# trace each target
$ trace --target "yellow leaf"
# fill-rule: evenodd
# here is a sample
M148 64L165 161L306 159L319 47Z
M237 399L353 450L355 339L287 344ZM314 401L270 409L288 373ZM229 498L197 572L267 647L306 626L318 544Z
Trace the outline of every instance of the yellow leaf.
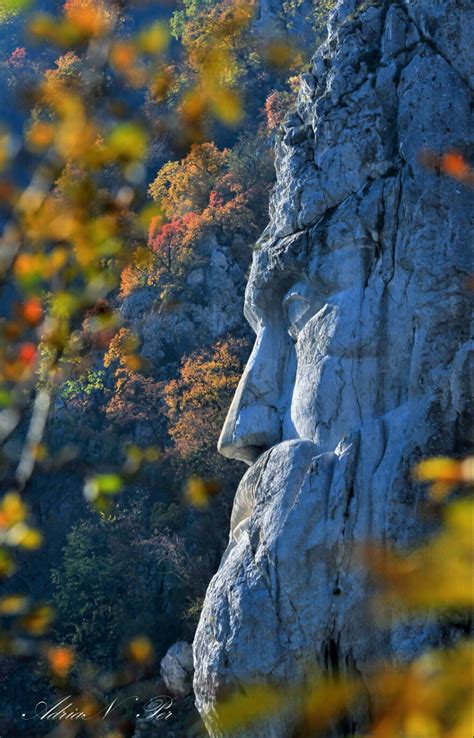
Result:
M164 23L157 21L151 25L151 27L139 34L137 41L137 45L140 52L150 55L158 54L164 51L168 45L170 38L169 30Z
M103 496L115 495L120 492L123 486L123 482L120 476L116 474L101 474L87 480L84 486L84 495L90 502L99 502L104 503Z
M283 708L285 700L283 691L276 687L269 686L249 685L248 692L235 694L219 703L216 707L217 718L219 729L225 733L244 728L268 717L278 714ZM214 721L211 712L208 716L209 722Z
M137 224L141 229L144 234L148 235L148 232L152 225L157 228L163 219L163 212L159 204L149 204L142 209L138 214L137 219Z
M59 292L53 295L51 306L51 313L55 318L68 319L79 309L79 301L76 295L66 292Z
M435 457L420 462L415 468L415 476L421 481L438 481L450 483L455 483L461 481L461 466L460 462L448 457Z
M68 257L68 250L63 247L58 247L53 250L49 256L48 263L48 277L54 276L58 271L64 267L67 261Z
M416 738L441 738L438 721L436 720L428 714L418 710L409 713L404 722L404 728L406 732L406 735Z
M208 505L212 496L216 495L220 486L213 480L206 480L196 477L192 477L188 479L185 488L185 497L188 503L196 507L204 507Z
M9 545L22 547L28 550L37 550L42 544L43 539L40 532L28 526L22 522L21 522L14 525L10 530L5 538L5 542Z
M54 612L52 608L46 605L41 605L36 607L22 619L21 623L24 630L32 635L36 636L43 635L48 629L54 619Z
M266 48L265 53L267 61L270 65L278 67L289 67L297 52L287 43L284 41L276 40L269 43Z
M31 0L0 0L0 21L1 21L29 7Z
M473 551L474 545L474 538L473 534L474 522L474 502L472 498L457 500L446 507L444 512L446 529L444 538L449 540L452 536L452 541L459 550L460 545L466 548L466 552Z
M371 738L447 738L462 738L466 735L473 735L467 716L472 720L472 696L474 669L472 642L466 641L458 643L457 647L447 650L436 650L426 653L408 665L389 666L376 668L369 684L369 692L379 695L374 704L376 712L370 733Z
M326 725L334 718L346 710L360 691L360 685L354 681L337 680L330 678L322 679L317 677L305 690L303 717L306 728L313 731Z
M28 550L35 550L42 546L43 538L39 531L32 529L28 529L22 538L19 543L20 546Z
M122 361L123 365L129 370L133 372L137 371L142 365L141 359L137 356L129 355L131 356L125 356Z
M49 235L53 240L62 241L69 239L79 227L79 223L73 215L67 212L63 212L50 221L48 231L49 231Z
M0 171L5 167L8 162L10 158L11 144L11 139L10 135L2 130L0 133ZM1 21L1 14L0 19Z
M3 498L0 510L0 525L12 526L16 523L22 522L25 518L27 513L27 507L23 502L20 495L16 492L8 492Z
M375 547L368 548L367 562L385 583L387 600L396 600L397 606L409 610L468 608L474 607L474 588L472 584L472 562L474 554L474 503L472 499L463 499L446 506L444 513L444 525L440 532L423 546L404 555L397 552L387 552Z
M0 599L0 614L5 615L17 615L23 613L26 609L28 605L28 598L22 595L8 595Z
M135 50L133 44L128 42L118 42L113 45L111 52L111 61L116 68L124 71L132 67L135 62L136 58Z
M206 109L206 97L204 93L198 89L196 89L184 94L181 103L181 113L185 122L194 122L200 120L204 114Z
M145 158L148 150L148 137L141 127L133 123L123 123L116 126L116 128L111 132L106 141L107 147L114 158L118 160L133 161Z
M41 151L51 146L54 140L56 131L55 125L41 121L38 121L32 125L27 134L27 141L29 148L36 152Z
M219 89L210 95L210 103L217 117L224 123L228 125L236 125L242 118L243 114L242 105L239 96L232 90L223 88L225 89Z
M149 88L152 98L157 102L162 102L170 90L173 80L173 76L170 69L166 69L159 72L152 80L149 84Z
M130 641L127 646L127 656L135 663L141 665L152 663L154 656L154 650L151 641L145 636L137 636Z

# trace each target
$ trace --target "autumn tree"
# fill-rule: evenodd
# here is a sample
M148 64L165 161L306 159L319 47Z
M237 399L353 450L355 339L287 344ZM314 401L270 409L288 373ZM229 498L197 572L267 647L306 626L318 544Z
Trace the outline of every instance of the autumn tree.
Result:
M242 369L242 361L247 345L242 339L229 338L220 341L211 349L196 352L183 361L178 378L169 382L164 389L164 394L169 422L169 432L179 453L186 457L206 450L215 445L233 393L238 383Z
M188 260L194 256L197 249L193 252L193 245L195 248L197 238L203 234L204 220L194 213L188 213L182 217L177 218L168 223L163 224L158 220L151 223L149 234L149 245L155 256L154 262L158 270L158 277L163 275L179 277L183 275Z
M183 11L178 11L173 20L172 29L186 50L186 76L189 80L199 75L201 82L194 90L188 90L181 103L181 113L190 120L197 120L204 114L210 113L216 115L227 123L233 125L237 124L243 116L242 93L237 86L245 69L250 36L248 32L254 10L253 2L243 3L233 0L229 2L199 3L193 1L185 4ZM212 50L209 49L209 38L213 38Z
M156 381L153 377L143 375L139 372L132 372L123 368L116 370L113 394L106 407L106 416L108 421L118 426L122 431L128 429L131 438L135 436L134 431L138 431L141 438L146 437L148 443L162 444L166 436L165 409L163 398L163 389L164 383Z
M188 155L179 161L169 162L162 167L149 189L151 195L160 205L167 218L172 219L182 216L189 212L201 212L208 205L210 194L214 187L216 182L223 174L228 158L228 150L220 151L214 143L193 144Z
M205 265L209 254L205 251L214 234L222 244L232 245L236 236L241 244L241 252L234 255L238 262L248 261L249 253L245 248L245 240L250 246L264 224L270 190L274 177L272 153L262 127L256 133L240 135L232 149L219 150L215 144L195 144L187 156L179 161L168 162L161 168L149 189L150 193L159 205L160 213L152 218L148 235L148 251L142 247L136 248L133 259L123 268L121 276L121 297L125 297L138 288L148 285L159 285L164 296L175 288L182 289L187 273L198 264Z
M134 28L127 36L120 35L125 19L122 6L111 1L69 0L54 14L32 12L27 25L41 51L15 43L1 67L12 77L28 68L33 84L24 99L31 111L22 141L7 117L0 133L0 182L2 227L0 276L3 282L5 315L0 325L0 441L9 447L0 471L6 493L1 502L0 576L7 578L15 569L16 549L34 550L43 540L22 497L27 487L33 500L36 470L52 485L57 484L65 463L71 463L72 448L62 454L63 435L55 423L61 413L56 412L60 398L80 398L102 392L102 383L109 379L101 373L99 360L109 331L100 315L86 316L102 300L110 300L110 314L117 316L116 303L120 272L147 237L150 222L162 209L146 201L146 177L154 136L167 137L170 149L177 140L183 157L202 114L174 116L150 122L140 105L127 106L151 88L170 63L168 29L159 19L146 28ZM43 641L53 618L51 607L35 604L34 600L16 594L14 600L0 598L2 645L7 644L11 656L21 652L36 659L39 653L49 653L50 644ZM127 414L133 412L129 399L143 397L151 414L156 387L133 361L133 352L122 333L110 348L108 373L119 372L117 406L109 407L109 417L120 417L122 400ZM91 468L82 458L76 465L86 499L104 515L104 503L122 490L131 464L118 449L114 456L98 460L102 469ZM177 91L175 110L189 110L189 95L204 88L198 68L186 90L186 102ZM217 91L224 96L228 86L224 56L219 70L206 67L206 84L212 85L212 75L219 76ZM2 21L27 4L21 0L9 0L0 11ZM58 62L46 70L36 64L42 49L48 59L53 48ZM206 112L220 116L224 124L226 116L223 106ZM4 639L4 616L14 637ZM88 419L76 424L78 437L87 426ZM182 50L175 46L172 59L177 60ZM20 586L20 580L11 580L10 587Z

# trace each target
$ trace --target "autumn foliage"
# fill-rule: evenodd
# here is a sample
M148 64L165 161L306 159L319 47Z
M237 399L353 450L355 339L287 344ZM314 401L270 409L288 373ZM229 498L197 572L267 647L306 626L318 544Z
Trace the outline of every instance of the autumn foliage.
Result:
M194 353L183 361L178 378L169 382L164 389L164 395L169 423L169 432L180 454L187 456L208 449L210 445L215 445L227 411L231 397L238 383L242 369L242 361L246 346L242 340L237 339L221 340L211 349Z
M287 92L273 91L267 98L265 102L265 112L268 132L271 133L280 127L290 107L291 94Z
M127 687L147 678L155 690L157 671L152 672L156 643L138 631L151 617L156 638L164 638L158 617L177 619L163 593L171 578L181 583L195 622L205 588L223 548L228 517L218 484L193 472L219 469L215 445L248 349L244 340L231 335L182 350L180 356L149 366L143 358L139 315L129 322L122 316L126 299L149 285L156 289L156 312L167 307L166 294L173 288L185 302L188 273L197 266L207 269L211 243L218 240L239 263L248 264L253 243L265 224L274 168L269 138L276 134L294 98L286 83L285 65L300 67L289 46L280 40L258 47L250 30L255 8L254 2L185 0L170 24L160 19L125 34L125 5L101 0L67 0L59 14L33 13L27 27L46 58L56 49L47 69L40 65L30 47L11 45L2 67L26 94L21 102L32 106L23 131L0 128L1 265L6 313L0 323L0 399L3 495L0 500L0 578L7 584L0 600L0 650L9 657L3 684L12 680L20 662L36 674L38 664L57 691L75 695L88 712L97 710L104 696L89 696L92 673L94 694L101 684ZM458 738L468 733L465 703L470 648L462 643L454 652L437 652L397 673L388 669L376 674L385 693L373 734L379 738L420 735L424 738ZM405 612L473 605L465 583L472 551L471 505L462 500L440 517L441 533L423 549L406 556L373 552L372 563L390 598ZM26 553L37 554L44 541L38 520L49 522L47 507L67 510L72 501L92 507L93 523L83 521L67 543L65 557L55 577L60 612L70 616L72 636L88 650L96 637L117 648L121 626L138 628L122 646L121 668L109 664L104 674L66 643L52 643L53 607L22 594ZM435 480L432 502L443 505L455 483L472 484L472 474L456 460L437 460L418 470L420 481ZM310 695L305 720L334 714L353 693L352 685L316 682ZM250 699L224 706L224 717L234 727L280 705L284 695L253 687ZM473 185L473 169L463 153L450 151L426 157L426 165L464 185ZM149 503L152 526L136 526L132 505L114 516L114 500L125 488ZM210 503L224 509L212 552L209 548ZM122 726L91 723L91 735L122 736ZM1 20L28 4L23 0L8 0L0 10ZM236 469L226 462L226 475L227 493L235 489ZM71 496L56 499L65 477L72 483ZM175 530L188 515L191 534ZM315 12L327 11L333 0L324 0ZM245 103L253 97L250 117L245 120ZM27 70L35 77L23 86ZM433 678L425 689L426 669ZM29 162L19 178L15 170Z
M136 252L136 257L126 264L121 275L121 296L126 297L135 289L149 284L183 287L185 277L197 264L204 265L209 255L206 250L214 235L222 244L232 244L235 235L251 244L263 226L263 219L273 178L272 156L262 130L258 130L253 139L242 137L233 149L220 150L214 143L194 144L185 158L167 163L161 168L148 190L161 211L151 219L148 236L148 253L142 248ZM243 252L237 258L248 259L248 253Z
M106 32L110 27L113 21L113 13L109 5L101 0L66 0L64 7L65 16L69 22L88 36L99 36Z
M168 219L179 217L189 212L203 211L209 202L209 197L216 183L223 175L228 161L228 150L220 151L214 143L193 144L188 155L180 161L169 162L162 167L149 189L151 195L155 201L159 202L164 213Z

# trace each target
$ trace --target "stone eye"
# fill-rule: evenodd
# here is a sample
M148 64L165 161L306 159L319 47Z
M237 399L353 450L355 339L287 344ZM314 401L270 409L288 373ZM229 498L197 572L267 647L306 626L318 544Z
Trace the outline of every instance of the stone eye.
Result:
M297 291L292 291L284 298L284 305L286 309L288 324L289 325L288 332L292 339L296 341L300 332L304 326L308 319L311 306L311 302Z

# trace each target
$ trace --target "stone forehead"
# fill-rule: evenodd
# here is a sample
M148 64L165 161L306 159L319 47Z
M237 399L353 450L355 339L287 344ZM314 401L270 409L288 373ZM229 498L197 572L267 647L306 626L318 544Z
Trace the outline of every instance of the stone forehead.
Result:
M278 282L286 282L290 279L309 272L309 264L315 245L315 240L309 230L304 230L276 240L261 240L255 249L247 288L247 292L251 294L262 291Z
M332 252L345 248L352 248L356 250L367 247L368 236L375 229L383 191L383 181L377 181L365 186L345 199L326 216L319 219L315 224L282 237L274 236L270 228L264 232L255 249L246 292L251 295L265 290L269 285L273 290L276 285L294 281L295 277L303 278L312 281L319 266Z

